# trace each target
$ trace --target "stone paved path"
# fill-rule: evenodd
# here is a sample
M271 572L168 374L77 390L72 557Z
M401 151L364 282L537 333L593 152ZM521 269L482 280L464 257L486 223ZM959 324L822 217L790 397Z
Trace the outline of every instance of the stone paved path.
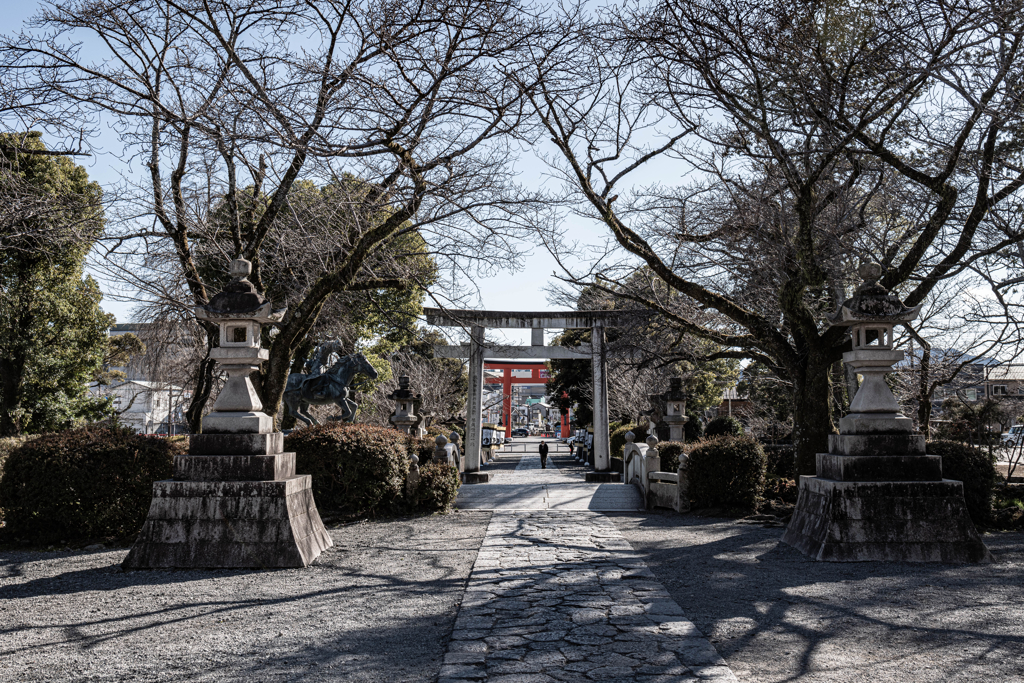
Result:
M684 614L606 516L584 510L498 511L493 515L473 569L438 682L537 683L611 681L658 683L689 681L737 681L723 659Z
M492 475L492 481L482 484L467 485L460 488L456 504L459 509L503 510L542 510L547 509L613 511L636 511L644 509L642 498L636 488L632 485L587 483L582 474L559 470L552 457L548 459L548 469L541 469L539 454L534 450L523 455L514 471L484 466ZM516 452L499 456L504 459L515 457ZM537 443L526 443L536 449Z

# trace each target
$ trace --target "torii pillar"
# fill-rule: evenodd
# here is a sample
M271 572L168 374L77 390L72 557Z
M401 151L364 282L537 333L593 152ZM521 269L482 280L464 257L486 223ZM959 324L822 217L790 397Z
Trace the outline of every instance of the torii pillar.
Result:
M466 483L476 483L489 481L490 474L480 472L482 443L482 400L484 365L484 328L480 326L471 326L468 366L468 391L466 425L465 452L463 458L465 471L463 477Z
M608 472L610 468L610 461L607 376L607 355L604 325L594 325L592 329L592 351L593 415L594 438L593 440L594 468L596 472Z

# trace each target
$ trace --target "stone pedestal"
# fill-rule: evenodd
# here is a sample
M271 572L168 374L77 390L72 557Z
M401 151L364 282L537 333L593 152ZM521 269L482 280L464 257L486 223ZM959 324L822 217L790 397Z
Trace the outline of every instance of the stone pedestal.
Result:
M277 568L306 566L332 544L314 503L309 475L295 475L295 453L282 453L283 437L281 433L259 434L202 434L191 437L189 455L175 456L173 479L155 482L150 511L142 531L123 564L124 569L211 568Z
M940 456L926 455L924 435L911 432L910 420L897 415L881 415L872 420L864 418L842 423L847 430L858 424L875 429L875 433L833 435L830 439L830 453L817 455L816 476L801 476L797 506L783 538L784 542L819 560L834 561L863 561L972 562L991 561L992 557L975 528L967 511L961 482L942 478ZM887 425L891 433L877 433Z
M956 563L992 561L992 556L980 538L966 510L961 482L949 480L927 481L839 481L813 476L802 476L797 509L782 540L817 560L848 562L873 560L878 561L938 562Z

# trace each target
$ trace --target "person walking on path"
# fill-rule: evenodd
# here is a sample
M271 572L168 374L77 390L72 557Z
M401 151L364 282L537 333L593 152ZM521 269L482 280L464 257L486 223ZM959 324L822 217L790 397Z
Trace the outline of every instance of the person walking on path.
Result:
M542 440L539 446L539 451L541 462L541 467L546 469L546 463L549 449L547 444Z

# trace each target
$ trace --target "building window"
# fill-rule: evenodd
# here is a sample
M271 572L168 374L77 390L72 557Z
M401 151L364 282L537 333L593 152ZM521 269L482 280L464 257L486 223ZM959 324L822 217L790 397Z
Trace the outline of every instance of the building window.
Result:
M971 388L964 391L967 401L978 401L978 390L974 388Z
M1007 385L993 385L991 388L991 394L994 396L1003 396L1007 395Z

